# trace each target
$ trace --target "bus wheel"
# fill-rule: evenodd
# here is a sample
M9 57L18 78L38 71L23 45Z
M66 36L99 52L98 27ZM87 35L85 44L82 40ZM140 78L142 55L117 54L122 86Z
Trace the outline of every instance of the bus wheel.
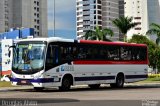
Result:
M100 84L92 84L87 86L91 87L89 88L95 89L100 87Z
M66 77L67 78L63 78L62 82L62 86L58 88L60 89L58 90L64 91L68 91L70 89L71 85L71 80L70 79Z
M122 74L118 74L116 79L116 83L110 84L111 87L116 88L123 88L124 84L124 75Z
M43 91L44 87L34 87L34 90L39 91Z

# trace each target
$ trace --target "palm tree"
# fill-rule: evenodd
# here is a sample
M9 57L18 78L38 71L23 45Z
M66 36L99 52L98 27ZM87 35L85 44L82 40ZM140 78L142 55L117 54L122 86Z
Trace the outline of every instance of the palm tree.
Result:
M121 17L118 19L116 19L111 22L120 30L120 31L123 35L124 41L126 41L126 35L128 31L132 28L133 28L139 24L136 23L131 21L134 19L131 17Z
M110 35L112 37L114 34L112 30L107 28L101 30L99 26L96 26L95 30L91 30L87 31L85 35L84 34L85 39L92 40L99 40L108 41L112 41L108 39L107 40L106 35Z
M148 35L152 35L156 34L157 37L156 42L157 46L158 45L160 41L160 25L156 24L157 23L154 23L150 24L150 26L151 28L145 33Z

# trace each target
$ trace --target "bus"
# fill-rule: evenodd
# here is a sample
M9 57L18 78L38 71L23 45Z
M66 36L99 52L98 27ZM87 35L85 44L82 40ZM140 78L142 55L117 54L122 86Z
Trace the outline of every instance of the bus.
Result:
M57 87L61 90L69 90L71 86L78 85L87 85L92 88L98 88L102 84L108 84L112 87L122 88L124 85L124 83L137 82L135 81L145 80L147 77L148 60L147 47L145 44L139 44L119 42L92 41L90 40L79 40L67 39L55 37L49 38L41 38L25 39L17 41L16 45L11 47L13 47L13 53L12 72L11 79L12 85L32 85L35 90L43 90L44 88Z

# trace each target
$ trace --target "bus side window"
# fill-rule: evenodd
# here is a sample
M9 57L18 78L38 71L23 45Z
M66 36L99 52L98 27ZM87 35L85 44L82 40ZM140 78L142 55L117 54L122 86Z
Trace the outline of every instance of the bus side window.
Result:
M146 60L146 48L137 48L137 54L136 59L138 60L142 60L140 61L145 60Z
M56 63L57 65L59 61L58 58L58 47L57 47L50 45L48 47L46 58L46 65L47 69L50 69L54 67L55 65L56 67Z
M60 55L61 63L72 63L70 62L74 60L72 59L74 59L76 55L77 54L74 54L73 50L74 52L74 48L71 46L61 46L60 49ZM75 56L74 56L74 55L75 55Z
M80 59L86 59L86 51L84 47L79 47L78 50L78 54L77 58Z
M120 50L121 54L120 52L121 56L121 60L131 60L132 58L132 50L128 47L121 47Z
M108 54L108 60L117 60L115 61L120 60L119 51L120 51L118 47L109 47L108 50L107 56Z

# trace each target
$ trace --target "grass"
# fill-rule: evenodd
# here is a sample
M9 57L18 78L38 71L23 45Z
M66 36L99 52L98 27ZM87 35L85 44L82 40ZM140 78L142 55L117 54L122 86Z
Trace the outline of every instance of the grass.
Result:
M153 78L148 78L144 81L160 81L160 77L155 77Z
M160 77L148 77L146 80L140 81L140 83L160 83ZM139 82L138 81L138 83L139 83Z
M148 74L148 78L145 80L141 82L160 82L160 74Z
M0 81L0 87L12 87L11 82Z

